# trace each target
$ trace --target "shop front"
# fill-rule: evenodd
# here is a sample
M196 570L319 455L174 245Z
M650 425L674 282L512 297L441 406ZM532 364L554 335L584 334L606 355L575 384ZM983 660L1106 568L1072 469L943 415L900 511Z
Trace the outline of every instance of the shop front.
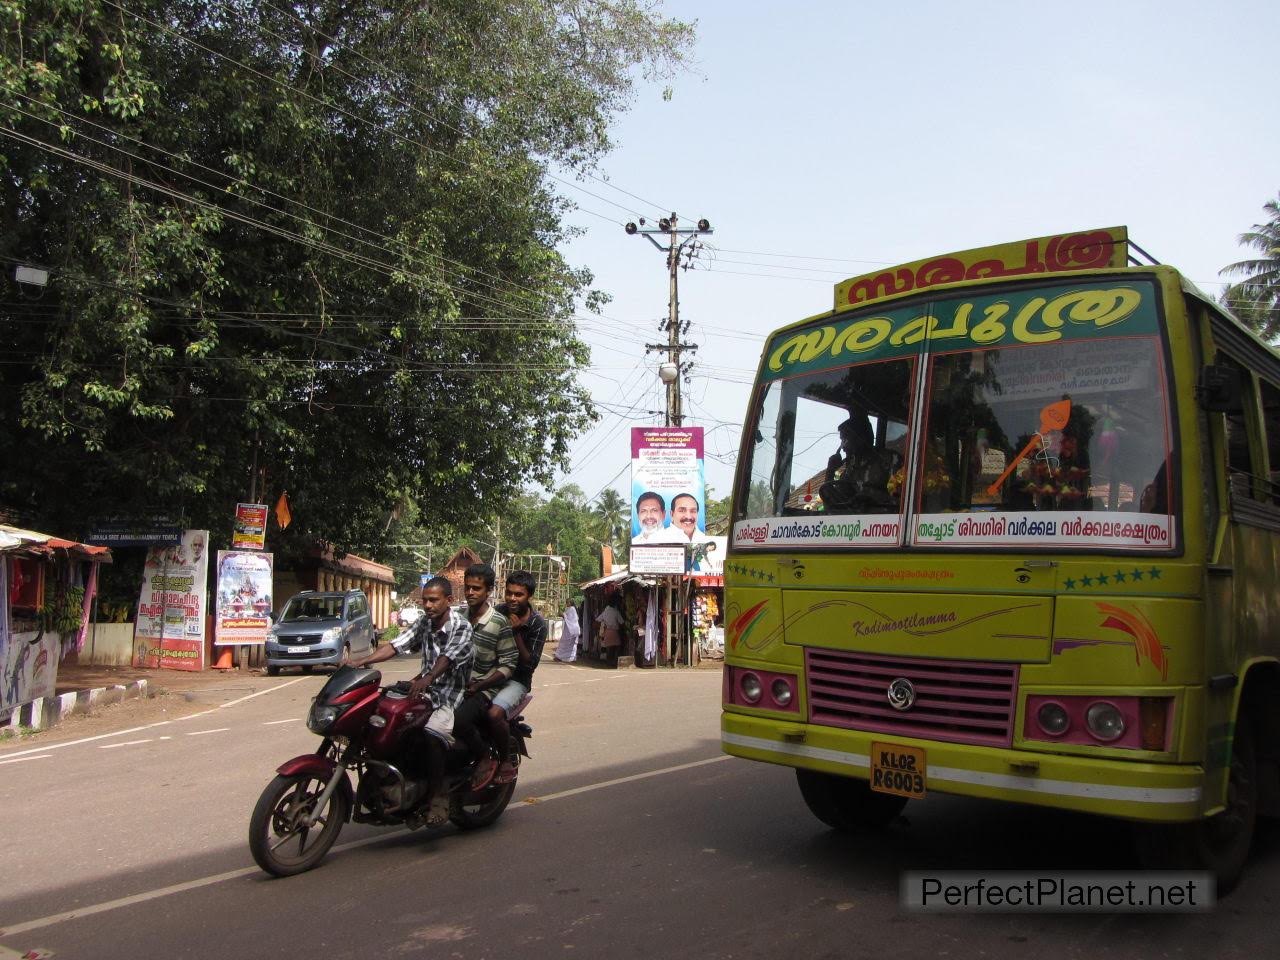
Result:
M77 657L85 641L89 613L97 587L99 564L113 560L108 547L92 546L10 526L0 524L0 721L10 715L16 708L54 693L59 665L65 659Z

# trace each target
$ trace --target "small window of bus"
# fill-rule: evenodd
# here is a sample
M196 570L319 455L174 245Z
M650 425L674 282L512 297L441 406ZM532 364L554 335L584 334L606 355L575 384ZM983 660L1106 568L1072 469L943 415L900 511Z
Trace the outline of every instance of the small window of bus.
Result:
M1167 402L1159 337L1153 335L1015 345L937 355L930 360L923 458L917 479L919 512L937 528L948 513L1001 514L1000 518L965 525L977 541L990 533L990 543L1001 542L1010 523L1041 531L1044 545L1168 546L1169 516L1173 499ZM1115 514L1122 524L1086 519L1088 513Z
M1263 484L1254 482L1262 479L1262 466L1256 460L1260 459L1260 451L1255 458L1249 438L1249 422L1246 410L1254 400L1251 375L1245 367L1229 357L1220 356L1218 363L1235 369L1244 388L1245 407L1237 412L1227 413L1225 417L1228 467L1228 482L1233 496L1249 499L1266 499L1262 493Z
M737 519L755 519L813 514L878 515L899 514L914 360L897 359L817 372L769 383L760 398L750 454L749 483L737 511Z
M1260 380L1261 397L1263 409L1264 427L1269 457L1269 486L1270 502L1280 506L1280 389L1265 380Z

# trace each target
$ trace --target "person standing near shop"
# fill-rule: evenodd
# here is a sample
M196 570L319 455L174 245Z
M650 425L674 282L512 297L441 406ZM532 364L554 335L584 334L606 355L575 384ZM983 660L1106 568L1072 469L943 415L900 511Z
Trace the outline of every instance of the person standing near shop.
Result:
M557 662L570 663L576 660L578 642L580 635L580 623L577 609L570 602L563 613L562 632L553 659Z
M621 646L621 629L623 625L623 619L617 607L618 599L615 594L594 621L599 624L602 632L600 644L601 649L615 657Z

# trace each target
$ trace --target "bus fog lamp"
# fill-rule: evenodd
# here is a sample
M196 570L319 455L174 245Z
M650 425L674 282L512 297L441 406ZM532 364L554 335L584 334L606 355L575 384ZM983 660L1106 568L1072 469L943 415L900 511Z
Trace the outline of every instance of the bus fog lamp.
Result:
M762 695L763 691L762 683L757 675L753 673L745 673L740 682L740 689L745 699L751 703L755 703L759 701Z
M1090 705L1085 713L1086 725L1091 735L1102 741L1113 741L1123 736L1126 726L1124 718L1120 710L1113 704L1102 701Z
M1052 736L1059 736L1066 732L1070 725L1069 715L1062 705L1054 702L1047 702L1040 707L1037 713L1037 721L1041 729L1046 733Z
M780 706L785 707L789 705L792 699L793 694L789 683L785 679L779 678L774 680L771 686L771 691L772 697L775 703Z

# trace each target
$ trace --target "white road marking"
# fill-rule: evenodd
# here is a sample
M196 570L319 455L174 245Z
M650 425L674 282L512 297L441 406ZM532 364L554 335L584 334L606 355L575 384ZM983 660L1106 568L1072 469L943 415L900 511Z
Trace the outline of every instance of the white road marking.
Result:
M214 713L217 708L215 707L179 718L175 718L175 722L190 720L194 719Z
M217 709L224 709L268 693L273 692L303 681L308 678L305 676L253 693L232 701L219 705Z
M0 760L0 765L27 761L28 760L34 760L43 759L52 756L49 754L37 754L39 755L26 756L13 759L8 759Z
M80 739L38 747L3 755L7 761L44 752L120 736L151 729L175 722L175 720L164 720L141 726ZM176 719L181 720L191 719L212 713L217 710L235 705L251 698L281 689L306 678L300 677L294 680L268 688L208 710Z
M218 728L206 730L189 732L185 735L189 736L196 736L228 731L231 728Z
M641 773L559 792L540 797L527 797L521 806L541 804L614 786L699 767L731 759L727 754L714 757Z
M298 718L295 717L282 720L270 721L264 722L263 726L264 725L275 725L294 722L297 722Z
M100 745L98 749L113 749L138 744L152 742L154 738L147 738L137 740L105 745Z
M583 680L565 681L561 682L542 684L534 687L535 690L553 687L557 687L571 685L578 685L605 680L618 679L628 675L621 673L614 673L603 676L595 677Z
M35 930L133 905L150 901L227 881L262 873L258 867L252 866L196 879L109 901L0 928L0 937L9 938ZM727 754L589 785L537 798L529 798L525 803L507 809L512 811L527 807L537 807L552 801L618 785L720 762L731 758ZM408 829L400 829L335 846L330 853L344 852L409 834Z

